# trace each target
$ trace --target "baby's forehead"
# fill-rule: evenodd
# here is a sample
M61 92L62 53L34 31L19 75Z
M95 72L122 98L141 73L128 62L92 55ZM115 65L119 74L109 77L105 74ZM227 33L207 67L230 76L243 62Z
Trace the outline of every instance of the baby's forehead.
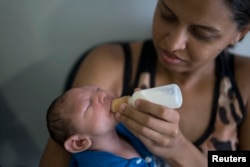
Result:
M90 91L96 90L98 88L95 86L81 86L83 87L78 87L70 89L67 93L70 94L77 94Z
M64 98L66 99L70 99L76 97L77 97L87 91L87 89L83 88L85 89L81 88L74 88L65 93Z
M80 104L82 104L83 101L89 98L89 97L91 93L92 92L87 89L89 88L84 88L80 87L78 88L74 88L68 91L62 96L61 101L61 107L70 108L74 108Z

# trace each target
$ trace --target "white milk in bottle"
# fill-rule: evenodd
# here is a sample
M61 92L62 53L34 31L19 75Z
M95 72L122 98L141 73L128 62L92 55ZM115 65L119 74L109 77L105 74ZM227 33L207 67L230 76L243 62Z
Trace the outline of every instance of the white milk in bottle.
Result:
M151 102L157 104L165 106L169 108L176 109L182 106L182 96L181 91L178 85L174 84L170 84L168 85L152 88L147 89L134 92L132 96L128 99L128 103L133 106L134 106L135 100L139 99L143 99Z

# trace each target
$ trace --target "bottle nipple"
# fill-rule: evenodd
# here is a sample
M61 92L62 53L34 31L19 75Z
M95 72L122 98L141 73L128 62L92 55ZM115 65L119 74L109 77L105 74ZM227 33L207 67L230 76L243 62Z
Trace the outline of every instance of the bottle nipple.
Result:
M114 112L118 112L119 110L120 105L123 103L128 103L128 101L130 97L131 96L125 96L118 98L112 101L111 107L111 111Z

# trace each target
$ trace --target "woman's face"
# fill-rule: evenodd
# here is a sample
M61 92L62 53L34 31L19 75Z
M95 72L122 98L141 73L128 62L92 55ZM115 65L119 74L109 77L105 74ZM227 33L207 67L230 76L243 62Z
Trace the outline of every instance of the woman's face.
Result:
M233 15L230 10L222 0L159 0L155 11L153 27L153 38L155 47L161 63L164 67L177 72L188 72L204 66L210 62L227 46L236 42L239 36L239 32L237 30L237 25L233 20Z

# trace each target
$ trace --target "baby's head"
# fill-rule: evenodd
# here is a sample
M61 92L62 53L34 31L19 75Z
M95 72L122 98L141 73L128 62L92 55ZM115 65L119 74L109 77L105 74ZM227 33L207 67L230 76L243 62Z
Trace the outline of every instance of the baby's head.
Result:
M75 129L73 126L71 118L70 120L69 110L67 110L65 106L67 106L66 94L63 94L54 100L50 105L47 111L47 115L46 118L48 130L50 135L52 139L60 145L64 147L64 143L71 135L76 133Z
M51 104L48 109L46 118L48 130L50 135L53 140L70 152L77 152L85 150L89 148L92 144L90 138L93 138L93 136L103 136L110 132L110 130L114 130L117 123L112 112L110 112L111 103L115 99L115 95L112 92L100 89L94 86L84 86L77 88L73 88L63 94L54 100Z

